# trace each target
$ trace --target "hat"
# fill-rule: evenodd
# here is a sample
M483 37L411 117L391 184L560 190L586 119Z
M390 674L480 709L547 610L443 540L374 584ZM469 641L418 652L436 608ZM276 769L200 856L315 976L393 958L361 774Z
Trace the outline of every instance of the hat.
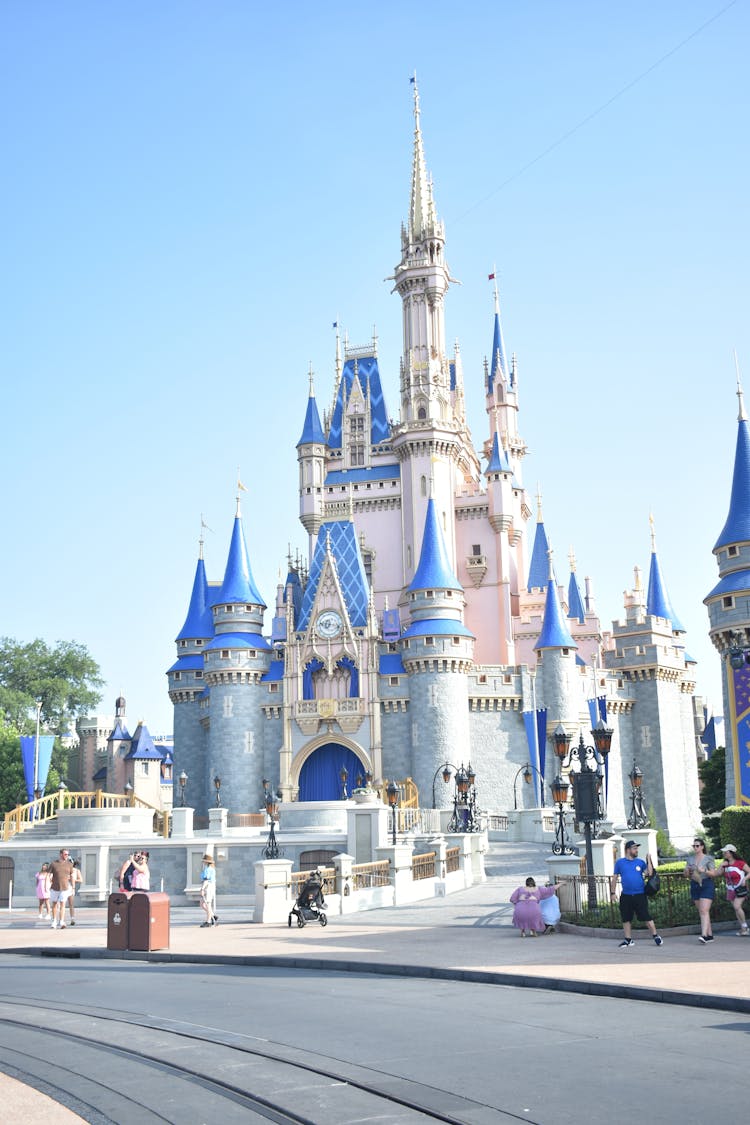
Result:
M737 849L732 843L724 845L721 849L722 853L725 852L731 852L737 855Z
M633 847L637 847L641 846L637 842L633 840L628 840L625 845L625 851Z
M203 861L206 862L214 863L214 860L212 856L206 853L203 857Z

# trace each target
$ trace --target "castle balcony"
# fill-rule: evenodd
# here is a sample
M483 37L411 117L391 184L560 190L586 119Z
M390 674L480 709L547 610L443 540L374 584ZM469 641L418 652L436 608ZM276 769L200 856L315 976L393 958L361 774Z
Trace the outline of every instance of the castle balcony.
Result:
M366 700L362 697L350 697L341 699L325 698L298 701L294 705L294 718L301 732L307 736L315 735L324 723L337 722L343 733L351 734L358 730L366 716Z

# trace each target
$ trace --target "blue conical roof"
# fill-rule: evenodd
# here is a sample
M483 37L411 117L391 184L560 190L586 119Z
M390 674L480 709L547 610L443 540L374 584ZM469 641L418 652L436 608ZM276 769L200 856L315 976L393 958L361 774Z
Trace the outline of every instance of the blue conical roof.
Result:
M510 467L506 452L499 442L497 433L494 433L492 448L490 459L485 471L486 475L492 472L510 472Z
M326 444L326 437L321 425L319 414L314 394L311 391L308 401L305 419L302 434L297 444L297 448L306 444Z
M488 392L493 394L496 377L507 377L507 367L499 306L497 303L494 318L494 327L491 365L488 386Z
M530 591L535 588L544 589L548 581L549 569L549 547L544 522L540 519L537 523L527 585L527 590Z
M729 511L725 525L714 547L714 551L726 546L750 541L750 438L747 421L742 410L739 422L730 505Z
M575 570L571 570L568 591L568 617L572 619L578 619L582 625L585 621L585 610L582 596L577 576Z
M553 576L548 579L543 626L541 633L534 647L535 650L547 648L573 648L577 647L571 635L566 621L563 615L559 599L556 583Z
M647 614L667 619L675 632L685 632L685 628L680 622L673 610L663 577L660 565L656 551L652 550L647 597Z
M204 560L202 557L198 559L189 607L185 622L176 639L181 640L212 637L213 630Z
M452 570L443 534L438 521L434 500L430 498L428 502L420 558L417 570L409 586L410 591L440 588L462 590L461 586Z
M128 759L161 760L162 754L156 749L151 736L145 724L139 723L133 736L130 751L127 756Z
M218 602L227 603L243 603L256 605L267 608L254 583L240 515L238 514L235 519L226 568Z

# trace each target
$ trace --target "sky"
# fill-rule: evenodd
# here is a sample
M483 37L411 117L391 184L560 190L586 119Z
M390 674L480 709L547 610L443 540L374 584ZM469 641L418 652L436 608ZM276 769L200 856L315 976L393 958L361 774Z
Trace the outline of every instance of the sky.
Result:
M721 709L719 668L702 602L719 575L711 552L727 514L737 426L736 363L750 371L748 121L750 117L749 0L565 1L396 2L263 5L235 0L116 3L5 0L0 6L1 206L0 363L5 411L0 446L4 509L0 636L86 644L106 680L100 713L112 713L116 694L125 694L130 728L141 718L155 735L172 730L166 678L189 602L203 517L208 578L222 579L234 514L238 467L244 484L243 519L256 584L270 607L288 552L307 546L298 515L296 446L303 424L311 364L321 409L333 396L334 320L357 346L376 334L387 409L397 416L402 308L386 279L400 258L400 225L407 218L413 137L411 73L418 76L425 149L454 284L446 300L447 339L461 342L469 422L477 445L487 436L482 362L492 349L492 271L498 275L506 350L517 354L526 487L531 499L541 487L544 520L562 582L572 545L580 577L590 575L603 624L620 618L636 564L648 575L651 512L662 571L697 668L697 689Z

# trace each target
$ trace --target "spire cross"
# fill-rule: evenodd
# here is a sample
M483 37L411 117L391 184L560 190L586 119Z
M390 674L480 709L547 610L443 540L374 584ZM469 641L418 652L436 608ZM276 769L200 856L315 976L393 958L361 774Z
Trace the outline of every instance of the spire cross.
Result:
M569 549L569 563L571 572L575 573L576 569L576 559L574 549L572 544Z
M650 513L649 518L651 541L651 550L654 554L656 550L655 533L655 523L654 518L652 513Z
M537 482L537 491L536 495L537 505L537 522L539 523L543 522L542 507L542 496L541 487L539 482Z
M737 392L739 407L738 421L747 420L747 416L744 403L743 389L742 388L737 353L736 349L734 349L734 355L737 383Z
M314 398L314 375L312 361L310 361L309 366L309 397Z

